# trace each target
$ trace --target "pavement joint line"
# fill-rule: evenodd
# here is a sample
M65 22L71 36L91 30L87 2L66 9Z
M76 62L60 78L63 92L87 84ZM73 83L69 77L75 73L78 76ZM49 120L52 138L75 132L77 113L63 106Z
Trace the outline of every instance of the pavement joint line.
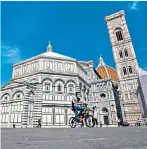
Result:
M71 141L94 141L98 140L99 141L107 139L108 138L97 138L93 139L84 139L77 140L75 139L76 140L72 139L68 140L70 139L62 140L41 140L43 141L39 140L31 141L32 140L27 141L28 142L43 142L54 141L58 142ZM24 142L26 142L26 140L25 138L25 141L21 141ZM27 138L28 140L28 137Z
M83 144L83 142L79 140L78 142L87 146L93 149L97 149L99 148L95 148L90 145L89 144L85 142Z
M94 139L81 139L78 141L82 141L91 140L103 140L108 138L96 138Z

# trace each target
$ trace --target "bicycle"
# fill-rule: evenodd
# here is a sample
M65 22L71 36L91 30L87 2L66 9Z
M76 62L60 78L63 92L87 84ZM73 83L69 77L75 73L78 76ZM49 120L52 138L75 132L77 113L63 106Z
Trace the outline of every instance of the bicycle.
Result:
M82 128L84 125L84 121L86 125L86 126L90 128L94 127L95 126L95 122L93 116L88 113L93 110L87 107L85 107L85 110L81 113L78 114L78 118L79 117L77 122L76 123L75 117L71 117L69 120L69 125L71 128L75 128L78 124L80 124Z

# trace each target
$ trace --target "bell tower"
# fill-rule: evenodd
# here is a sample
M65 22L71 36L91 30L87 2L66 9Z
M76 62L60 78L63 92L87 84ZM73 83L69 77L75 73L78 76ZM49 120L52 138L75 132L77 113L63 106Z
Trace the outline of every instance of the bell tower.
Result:
M136 57L131 39L127 25L125 18L125 14L123 10L121 11L116 13L105 17L105 20L107 24L110 40L112 47L113 54L116 67L118 75L119 83L119 88L120 100L122 108L124 120L132 124L136 123L138 119L142 118L141 117L141 114L139 105L139 101L137 97L137 89L138 87L137 78L138 63Z

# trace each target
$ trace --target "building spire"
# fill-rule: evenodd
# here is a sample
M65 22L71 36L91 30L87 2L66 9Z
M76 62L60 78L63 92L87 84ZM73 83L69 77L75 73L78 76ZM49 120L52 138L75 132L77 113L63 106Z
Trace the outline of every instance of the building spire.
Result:
M49 43L47 48L47 52L52 52L52 48L50 40L49 39Z
M108 71L106 67L106 64L105 64L103 59L100 53L99 63L98 66L99 67L103 66L106 72L108 79L110 77Z
M98 67L101 66L107 65L104 63L104 61L102 57L100 53L100 55Z

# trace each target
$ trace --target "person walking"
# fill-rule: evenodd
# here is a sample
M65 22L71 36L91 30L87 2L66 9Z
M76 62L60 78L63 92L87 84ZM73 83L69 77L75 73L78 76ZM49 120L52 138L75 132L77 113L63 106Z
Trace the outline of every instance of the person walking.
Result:
M93 116L96 127L98 127L98 123L96 110L96 105L94 108L93 106L93 110L92 113L93 111Z
M41 129L41 119L42 118L38 119L38 124L37 128L40 127Z
M120 119L118 119L117 124L118 122L118 127L120 127Z

